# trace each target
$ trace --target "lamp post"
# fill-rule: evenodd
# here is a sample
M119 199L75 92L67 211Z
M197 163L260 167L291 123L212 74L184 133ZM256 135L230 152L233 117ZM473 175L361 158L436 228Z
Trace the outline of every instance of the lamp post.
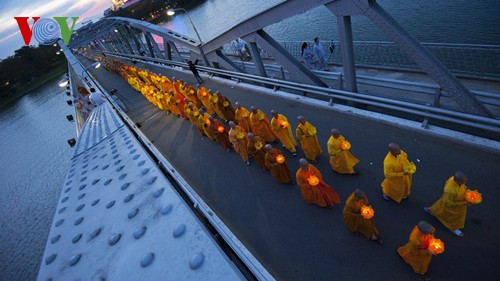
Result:
M81 74L82 75L77 75L79 74L75 73L70 76L76 76L83 80L83 76L84 72L90 68L98 68L102 65L101 64L100 62L95 62L90 65L84 68ZM59 84L60 87L64 87L68 85L69 83L69 77L68 80L65 81L60 83Z
M199 34L189 14L187 10L183 8L173 8L168 10L167 11L167 15L171 16L175 15L175 11L182 11L187 15L190 22L195 32L200 43L200 48L199 46L200 52L207 66L211 66L210 65L207 59L201 46L203 43Z

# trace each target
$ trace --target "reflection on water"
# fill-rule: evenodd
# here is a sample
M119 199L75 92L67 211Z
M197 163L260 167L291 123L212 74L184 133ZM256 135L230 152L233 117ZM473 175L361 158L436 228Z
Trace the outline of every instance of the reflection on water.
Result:
M35 280L61 189L70 161L72 151L65 141L76 135L74 124L67 121L65 115L73 114L72 109L66 102L68 98L57 84L57 79L1 109L0 110L0 180L0 280Z

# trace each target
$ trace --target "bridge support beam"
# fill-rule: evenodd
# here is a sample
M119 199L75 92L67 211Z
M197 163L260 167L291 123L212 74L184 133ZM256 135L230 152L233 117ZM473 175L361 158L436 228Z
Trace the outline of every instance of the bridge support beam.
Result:
M144 32L145 37L147 41L151 46L151 50L155 57L159 58L164 59L164 57L157 44L152 36L150 32Z
M128 39L126 35L126 32L122 26L120 26L116 29L119 31L118 34L121 39L125 44L130 54L134 54L134 52L129 40Z
M397 23L382 7L377 4L375 0L339 0L324 4L328 9L337 16L348 16L356 14L360 14L365 16L369 19L386 35L392 40L423 70L443 88L466 113L490 117L494 117L485 106L475 98L465 86L454 76L449 71L440 61L436 58L415 38Z
M178 49L174 43L175 42L168 41L169 45L174 52L174 53L178 59L179 61L184 62L184 61Z
M220 58L227 64L235 70L242 73L247 73L247 72L236 64L230 59L219 49L220 50L216 50L215 52L219 58Z
M167 60L172 60L172 51L171 47L167 38L163 37L162 40L163 40L164 50L164 55Z
M326 84L289 53L277 42L263 30L261 29L242 38L249 42L255 42L264 49L267 53L271 54L276 61L289 71L292 79L297 82L310 84L311 83L323 87L328 87Z
M352 33L351 18L350 16L337 16L338 28L339 30L340 46L344 76L345 85L343 86L345 90L353 92L358 92L357 88L356 73L354 56L353 45Z
M139 41L136 36L136 35L130 26L125 26L125 31L126 29L128 33L130 38L134 41L136 47L136 51L139 55L140 54L139 49L140 51L141 45Z
M260 76L264 77L268 77L262 60L259 49L256 43L254 42L250 42L250 50L252 57L259 72Z

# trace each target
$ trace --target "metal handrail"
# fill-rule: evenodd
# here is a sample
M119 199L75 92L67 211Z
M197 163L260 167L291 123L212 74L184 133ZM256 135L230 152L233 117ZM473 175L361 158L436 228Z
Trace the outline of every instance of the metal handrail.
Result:
M198 69L214 75L223 75L239 80L244 80L267 85L314 94L328 98L333 98L345 101L371 105L383 108L434 119L485 130L497 133L500 133L500 120L491 118L463 113L450 110L396 100L356 93L346 91L287 81L248 74L199 66ZM187 68L187 63L147 57L110 52L101 52L115 57L140 60L146 62L150 61L158 63L172 65Z

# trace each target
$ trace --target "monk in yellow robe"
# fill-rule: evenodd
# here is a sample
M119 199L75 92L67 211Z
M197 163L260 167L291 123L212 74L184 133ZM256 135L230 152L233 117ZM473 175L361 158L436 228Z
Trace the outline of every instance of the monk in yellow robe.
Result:
M236 152L240 155L244 162L248 165L250 165L248 150L247 143L248 145L249 140L246 131L241 127L237 125L236 125L234 121L230 121L229 123L230 129L228 134L229 136L229 140L232 144L235 151Z
M314 163L317 163L316 158L323 152L319 144L318 139L316 133L316 128L309 123L303 116L298 116L299 125L296 130L296 135L301 147L304 152L307 159Z
M215 103L214 104L214 108L216 108L216 111L220 117L226 121L224 122L232 121L236 121L235 116L235 112L233 107L231 103L227 97L222 95L218 90L215 94L216 94L218 98L217 98ZM221 115L219 115L220 112Z
M232 145L229 139L228 134L222 122L212 116L209 116L208 119L209 119L211 123L208 129L211 135L214 136L215 140L228 152Z
M330 138L327 143L327 147L330 158L330 165L334 171L340 174L357 174L353 168L359 161L348 149L343 149L342 144L347 140L340 133L337 129L332 129Z
M385 178L381 185L382 187L382 195L385 201L390 199L400 203L402 199L406 199L410 194L410 190L412 182L412 174L404 171L405 164L408 163L407 154L402 150L398 144L390 143L389 146L389 151L384 160L384 174Z
M235 102L236 108L235 113L235 117L236 121L240 127L241 126L246 132L251 132L250 122L249 120L250 112L245 108L241 106L239 102Z
M296 173L297 185L300 187L302 196L307 203L313 204L317 205L321 207L332 208L336 204L340 204L341 202L339 195L328 185L323 181L322 175L318 169L312 165L305 159L301 158L299 162L300 167Z
M209 114L205 112L204 108L203 107L199 109L198 124L202 129L203 127L204 134L210 139L214 141L215 141L215 137L211 134L209 128L211 124L211 122L209 118L210 116Z
M194 105L190 102L186 105L185 110L185 111L187 115L190 122L195 126L201 137L203 137L204 133L204 132L203 128L199 125L198 119L199 113L199 109Z
M211 96L210 91L203 87L199 87L197 91L197 96L201 103L202 103L206 110L209 115L214 115L215 113L215 111L211 102L210 101Z
M259 136L267 142L271 143L275 141L276 137L272 130L267 117L264 112L252 106L251 108L250 121L250 125L252 132L255 136Z
M265 163L266 167L270 170L272 176L275 178L277 182L282 183L289 183L289 184L293 183L293 180L285 159L281 151L273 147L269 144L265 145L266 152L265 159ZM283 163L278 163L277 157L283 157Z
M253 158L265 172L266 171L270 170L266 167L265 160L266 152L264 148L265 142L263 139L258 136L254 136L253 133L248 133L248 135L249 141L247 146L249 154L253 156Z
M273 131L277 136L281 143L286 148L291 152L293 156L297 155L295 146L297 145L292 133L290 124L285 116L276 112L275 110L271 110L272 117L271 122L271 127Z
M408 243L398 248L397 251L403 260L411 266L415 273L419 274L425 280L432 280L427 274L428 266L431 260L432 256L428 249L429 245L431 239L434 239L434 234L435 230L433 226L428 223L424 221L420 221L417 226L415 226L410 235Z
M184 82L184 83L181 88L182 91L184 96L197 107L199 108L202 104L200 100L199 100L193 87Z
M218 117L225 119L223 117L223 114L220 108L218 107L219 97L217 94L218 93L212 93L209 100L211 104L211 105Z
M370 205L365 193L357 188L348 198L346 202L344 207L343 212L344 223L349 230L355 233L360 233L368 239L375 241L381 244L383 243L378 230L375 225L374 218L366 219L361 214L361 208L364 206L368 206Z
M463 172L457 171L454 176L450 177L445 184L443 194L430 208L424 208L424 210L439 219L443 225L456 235L459 236L463 236L463 232L459 230L464 228L465 221L468 203L465 199L465 194L468 190L466 186L467 177Z

